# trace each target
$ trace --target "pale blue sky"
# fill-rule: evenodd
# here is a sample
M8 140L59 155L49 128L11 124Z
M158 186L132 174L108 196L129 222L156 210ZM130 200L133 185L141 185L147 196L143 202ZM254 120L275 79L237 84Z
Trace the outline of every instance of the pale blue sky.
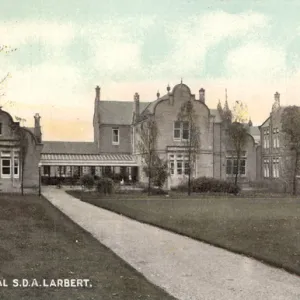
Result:
M300 104L300 94L298 86L300 75L300 4L295 1L243 1L149 0L79 1L75 0L47 1L36 0L18 1L8 1L0 0L0 42L19 49L10 55L2 55L0 59L2 73L11 72L12 76L4 88L6 95L2 102L13 101L14 105L7 107L8 111L28 119L28 126L32 124L32 117L35 112L41 112L44 131L44 138L51 139L88 140L92 138L92 114L95 85L100 84L102 98L114 100L132 100L135 92L139 92L142 101L154 100L157 90L164 94L167 84L174 85L179 82L181 77L197 96L200 86L206 89L208 105L214 109L219 99L223 100L225 88L228 89L229 102L233 104L237 99L247 103L253 121L258 125L268 116L273 100L273 94L278 90L282 96L282 104ZM64 132L52 124L67 121ZM79 130L74 133L74 126L78 126Z

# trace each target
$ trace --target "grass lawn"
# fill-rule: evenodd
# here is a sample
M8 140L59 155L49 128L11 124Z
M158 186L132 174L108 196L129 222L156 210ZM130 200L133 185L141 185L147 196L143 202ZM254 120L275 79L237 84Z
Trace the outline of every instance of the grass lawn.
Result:
M211 197L199 196L190 198L186 196L176 199L157 196L153 198L140 195L139 199L135 194L131 200L128 194L123 200L118 196L100 198L92 193L84 193L82 200L95 205L127 216L140 221L158 226L232 251L254 257L275 266L284 268L289 271L300 275L300 200L295 198L263 198ZM69 193L80 198L81 193L73 191Z
M16 300L51 299L88 299L107 300L112 299L127 300L146 299L174 299L158 287L154 286L141 275L107 248L101 244L88 233L64 215L46 200L33 195L2 195L0 197L0 235L1 239L0 250L0 279L6 278L9 287L1 287L1 280L0 281L0 299ZM92 286L72 288L38 287L24 288L12 286L12 279L33 279L37 279L40 284L44 278L49 285L51 279L89 279Z

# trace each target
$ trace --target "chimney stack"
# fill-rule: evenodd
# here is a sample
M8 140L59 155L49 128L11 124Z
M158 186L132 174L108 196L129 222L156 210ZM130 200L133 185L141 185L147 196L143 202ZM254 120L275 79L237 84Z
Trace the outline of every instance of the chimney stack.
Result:
M205 103L205 91L202 87L199 91L199 100L204 103Z
M37 112L34 116L34 134L36 137L39 143L41 143L42 139L42 136L40 122L40 118L41 118L39 114Z
M96 90L96 96L95 100L98 101L100 101L100 88L98 85L95 90Z
M135 112L135 119L136 121L139 117L140 111L140 102L139 104L140 97L138 93L136 92L134 95Z
M275 103L276 101L279 105L280 103L280 95L277 91L274 95Z

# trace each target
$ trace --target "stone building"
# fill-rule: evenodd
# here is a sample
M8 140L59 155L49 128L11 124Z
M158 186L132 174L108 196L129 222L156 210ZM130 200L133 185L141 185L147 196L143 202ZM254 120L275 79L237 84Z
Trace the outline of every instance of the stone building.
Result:
M22 181L22 174L23 176L23 188L31 188L38 187L39 181L39 165L42 146L42 137L40 125L40 118L38 114L34 115L35 123L35 127L31 128L22 127L19 122L15 122L10 114L0 108L0 152L1 156L0 165L0 185L0 189L3 191L9 191L17 189L20 189Z
M269 183L277 186L278 190L290 191L293 174L292 155L286 142L285 134L282 131L282 114L287 106L280 106L280 95L277 91L274 95L274 102L269 117L259 126L261 142L261 160L260 169L261 179Z
M185 101L190 100L194 103L200 135L200 151L197 157L193 177L204 176L225 179L231 179L238 168L241 172L239 180L246 181L256 180L260 175L260 133L258 128L249 124L249 135L239 168L237 165L236 154L228 141L226 122L218 109L210 109L207 105L205 90L201 88L197 96L191 92L190 88L181 82L171 89L168 85L166 94L162 96L157 92L156 99L150 102L142 102L138 93L134 94L133 101L105 101L100 98L100 87L96 87L96 95L94 103L94 114L93 118L94 142L42 141L42 135L39 114L34 115L34 128L23 127L6 112L0 109L0 137L1 169L0 178L3 187L20 187L22 167L24 171L24 187L37 187L39 183L39 165L43 182L46 183L53 178L61 180L73 178L79 178L84 174L90 174L100 176L109 176L118 180L147 182L147 178L143 171L143 163L137 145L142 124L150 117L156 120L159 130L158 142L156 150L160 157L168 162L169 176L165 187L169 188L185 180L187 176L187 156L185 144L188 133L186 125L176 119L181 106ZM24 166L22 162L22 141L27 145Z
M167 160L170 174L167 184L168 189L186 179L186 152L184 148L185 133L186 129L176 118L183 102L189 100L193 101L199 123L201 144L200 152L197 158L194 177L203 176L225 179L232 178L236 168L236 156L229 144L226 133L226 126L217 109L209 109L206 103L205 89L201 89L197 98L186 84L179 83L172 90L168 85L166 94L162 96L158 93L157 99L151 102L142 102L138 93L135 93L133 101L106 101L100 99L100 88L96 87L96 94L93 124L94 128L94 141L97 146L99 153L122 154L130 156L132 160L136 162L136 166L127 168L127 174L132 178L145 182L147 178L142 170L142 159L137 147L137 143L141 126L150 116L155 118L159 131L157 151L162 159ZM255 180L257 175L257 153L259 138L259 131L257 127L251 126L248 142L245 148L240 168L241 172L240 178L246 181ZM121 173L120 168L112 168L114 173Z

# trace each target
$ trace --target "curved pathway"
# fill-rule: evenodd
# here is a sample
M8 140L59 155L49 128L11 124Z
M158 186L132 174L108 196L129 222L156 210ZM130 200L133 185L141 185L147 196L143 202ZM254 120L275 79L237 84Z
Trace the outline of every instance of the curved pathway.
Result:
M255 260L220 249L155 227L150 225L146 225L81 201L67 194L61 189L46 187L43 192L44 196L64 213L90 233L101 242L139 271L150 281L166 290L170 294L181 300L212 300L269 299L279 300L300 299L300 277L292 275L282 270L270 267Z

